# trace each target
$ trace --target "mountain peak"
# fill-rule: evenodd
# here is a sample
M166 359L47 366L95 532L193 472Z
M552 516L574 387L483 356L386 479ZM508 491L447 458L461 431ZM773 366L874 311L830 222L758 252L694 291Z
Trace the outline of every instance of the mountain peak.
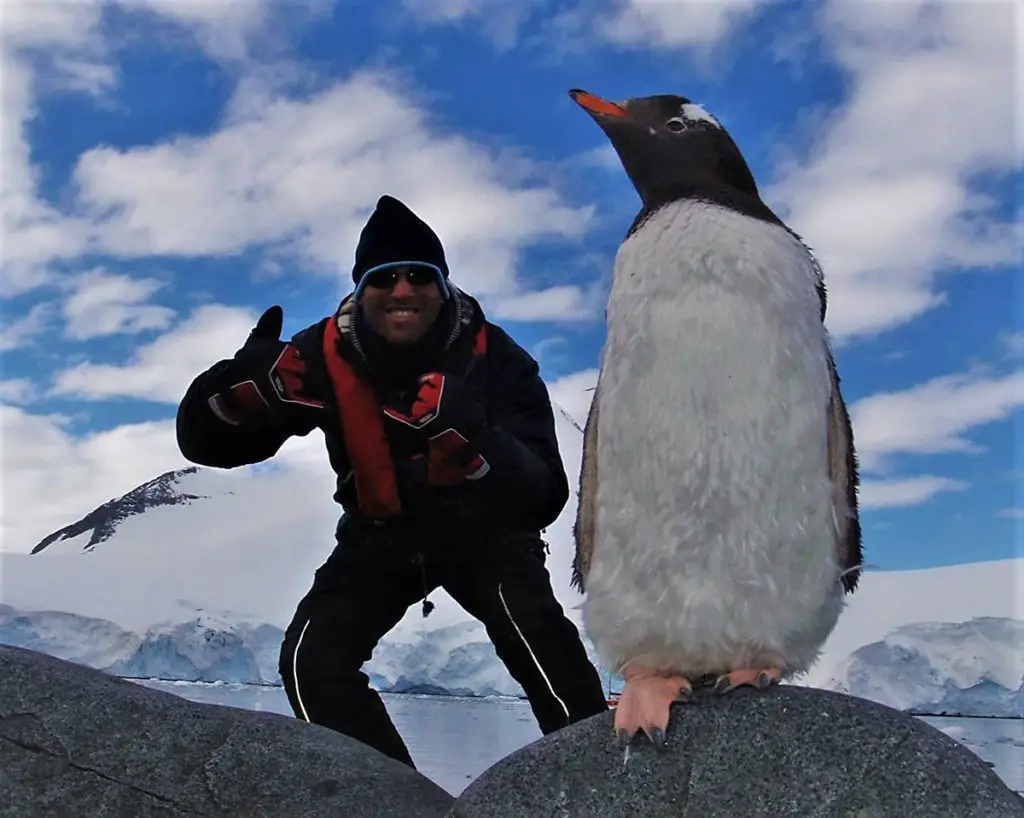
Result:
M181 479L198 472L198 467L192 466L184 469L169 471L98 507L79 520L52 533L39 542L32 550L31 554L37 554L56 542L72 539L90 531L90 537L81 550L88 553L98 544L110 538L122 521L154 507L163 506L183 505L204 497L183 491L179 486Z
M584 430L579 421L578 421L564 408L560 405L552 401L552 404L556 412L570 424L575 429L582 434Z

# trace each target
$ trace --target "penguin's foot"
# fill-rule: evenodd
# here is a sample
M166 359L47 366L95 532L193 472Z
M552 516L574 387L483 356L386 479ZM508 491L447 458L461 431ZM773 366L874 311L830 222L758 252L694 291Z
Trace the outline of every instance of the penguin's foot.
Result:
M614 728L620 747L627 745L641 729L657 747L664 746L670 714L670 706L674 701L687 701L692 695L691 681L684 677L663 675L653 668L630 666L624 674L625 682L615 709Z
M751 686L763 691L768 689L781 681L781 670L777 668L741 668L718 677L713 688L717 694L726 694L740 686Z

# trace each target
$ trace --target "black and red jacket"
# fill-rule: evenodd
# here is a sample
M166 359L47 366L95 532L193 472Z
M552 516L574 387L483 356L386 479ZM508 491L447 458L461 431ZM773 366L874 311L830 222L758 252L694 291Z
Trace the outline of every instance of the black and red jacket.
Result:
M476 300L452 287L452 296L442 313L444 339L439 357L428 370L462 375L486 409L488 426L479 448L490 468L480 480L463 480L457 485L430 486L411 497L402 493L398 476L402 464L425 453L425 441L384 418L380 407L396 386L375 369L375 362L356 329L355 308L349 297L335 313L298 332L292 339L307 365L306 388L332 409L321 424L328 456L337 478L334 498L350 516L370 518L401 518L454 525L489 526L532 532L543 530L559 516L569 498L569 486L556 436L552 406L536 361L501 328L487 320ZM273 457L290 436L306 436L317 427L309 421L256 430L225 424L211 412L206 398L224 386L220 374L228 363L222 360L195 378L178 407L176 440L184 456L195 464L223 469L258 463Z

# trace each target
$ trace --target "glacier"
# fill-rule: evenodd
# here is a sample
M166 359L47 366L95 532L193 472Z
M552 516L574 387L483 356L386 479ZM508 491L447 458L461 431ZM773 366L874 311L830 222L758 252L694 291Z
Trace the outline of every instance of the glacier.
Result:
M155 624L139 635L105 619L52 610L20 611L8 605L0 605L0 643L32 649L127 678L158 678L171 680L208 682L227 681L248 684L262 684L266 681L259 661L266 658L266 643L279 638L280 630L252 629L256 639L247 638L251 631L206 617L197 617L187 622Z
M818 686L872 700L909 712L937 715L1024 717L1024 620L980 616L962 623L916 622L895 629L883 639L863 646L837 665L831 677ZM0 643L27 647L130 678L280 686L277 659L283 631L268 623L235 622L208 613L183 622L152 625L140 636L106 620L55 611L21 611L0 604ZM479 622L469 621L430 630L418 640L383 639L364 669L373 687L382 692L471 697L523 697L523 691L505 670Z
M926 714L1024 718L1024 621L1010 618L979 617L955 623L916 622L899 627L884 638L859 648L837 667L825 688L870 699L898 709Z
M278 653L283 635L282 628L266 623L234 622L205 614L183 622L154 624L140 636L108 620L59 611L20 611L8 605L0 605L0 643L36 650L126 678L177 681L279 686ZM475 697L524 697L521 687L506 672L481 626L473 621L432 630L428 638L404 642L383 640L364 669L373 687L382 692Z
M118 661L134 653L142 643L136 634L106 619L81 615L64 611L45 610L24 612L5 604L0 604L0 643L21 647L45 653L76 663L103 670L110 670Z

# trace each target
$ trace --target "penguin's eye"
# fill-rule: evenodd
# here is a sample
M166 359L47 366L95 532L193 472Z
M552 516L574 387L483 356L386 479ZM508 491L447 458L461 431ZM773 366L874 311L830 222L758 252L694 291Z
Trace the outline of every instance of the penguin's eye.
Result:
M675 117L666 121L666 126L670 131L678 133L686 129L686 125L682 118Z

